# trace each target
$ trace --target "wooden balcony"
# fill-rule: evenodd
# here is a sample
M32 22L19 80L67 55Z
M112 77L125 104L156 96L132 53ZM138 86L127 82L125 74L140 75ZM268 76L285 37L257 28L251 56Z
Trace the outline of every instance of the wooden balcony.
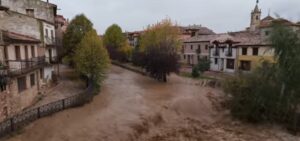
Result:
M0 75L9 76L16 76L28 73L36 69L38 69L46 65L45 58L46 57L35 57L37 58L33 58L25 60L10 60L6 61L6 63L7 65L0 68Z

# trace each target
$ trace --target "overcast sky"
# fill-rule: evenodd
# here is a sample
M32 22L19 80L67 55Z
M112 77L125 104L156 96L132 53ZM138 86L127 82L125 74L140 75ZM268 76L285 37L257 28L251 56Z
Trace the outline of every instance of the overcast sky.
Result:
M94 23L94 27L98 32L100 34L104 33L107 27L114 23L120 25L124 31L135 31L144 29L147 25L155 23L160 20L167 17L178 23L180 25L200 24L209 28L218 33L224 32L241 30L248 26L250 22L250 13L254 8L256 0L48 0L52 3L56 4L59 9L58 13L63 15L67 18L71 19L78 14L83 13ZM300 21L300 0L260 0L259 6L262 10L262 17L267 16L269 9L272 16L276 13L283 17L293 21Z

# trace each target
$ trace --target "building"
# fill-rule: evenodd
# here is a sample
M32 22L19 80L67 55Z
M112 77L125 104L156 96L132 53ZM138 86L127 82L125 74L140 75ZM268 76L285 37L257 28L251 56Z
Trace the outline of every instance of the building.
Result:
M235 71L237 67L237 47L233 45L239 42L234 38L234 37L227 33L228 34L220 34L213 40L211 42L212 45L210 51L210 63L211 61L210 69L213 71L226 72L230 73L235 72Z
M129 44L131 47L135 48L139 47L140 43L140 40L143 33L143 31L136 31L134 32L127 32L125 33Z
M0 120L1 120L17 113L34 103L34 102L38 97L39 92L43 91L44 86L48 85L58 72L57 73L56 55L57 57L56 48L56 40L54 18L56 15L56 5L39 0L20 0L16 1L8 0L1 0L0 5L0 84L1 88L0 95Z
M258 1L253 11L251 12L250 25L246 30L242 31L225 33L226 34L217 34L215 38L211 42L210 54L210 58L211 62L210 68L212 71L232 73L239 71L249 72L260 66L262 62L266 61L272 63L276 63L274 51L271 44L268 39L271 34L272 30L272 24L275 22L283 24L285 26L289 27L295 31L300 31L300 25L291 21L287 20L283 18L274 18L269 15L262 19L261 18L261 11L258 6Z
M212 30L207 28L200 25L192 25L194 26L182 27L180 28L182 33L181 38L182 42L183 42L180 54L180 63L184 65L187 65L192 66L198 64L199 60L202 58L209 59L209 51L210 41L215 38L215 34Z

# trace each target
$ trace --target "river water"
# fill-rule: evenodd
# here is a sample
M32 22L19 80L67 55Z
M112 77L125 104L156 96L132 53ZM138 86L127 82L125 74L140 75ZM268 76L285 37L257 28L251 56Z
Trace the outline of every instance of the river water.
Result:
M161 83L144 76L126 70L115 66L112 66L104 83L100 94L96 96L92 102L83 107L67 110L39 120L31 124L18 134L7 140L12 141L174 141L183 141L187 140L191 141L204 140L230 140L234 138L239 139L259 140L263 138L268 138L268 135L262 134L255 135L256 129L249 131L254 132L253 138L246 136L240 136L240 131L229 131L219 125L218 124L223 114L216 110L209 98L212 95L219 95L223 92L215 89L198 86L194 80L184 78L174 75L171 76L168 83Z

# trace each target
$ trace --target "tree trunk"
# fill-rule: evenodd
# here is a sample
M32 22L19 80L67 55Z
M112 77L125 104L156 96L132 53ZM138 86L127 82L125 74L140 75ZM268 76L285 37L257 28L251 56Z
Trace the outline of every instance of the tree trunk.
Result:
M167 75L165 74L163 74L163 82L167 82Z

